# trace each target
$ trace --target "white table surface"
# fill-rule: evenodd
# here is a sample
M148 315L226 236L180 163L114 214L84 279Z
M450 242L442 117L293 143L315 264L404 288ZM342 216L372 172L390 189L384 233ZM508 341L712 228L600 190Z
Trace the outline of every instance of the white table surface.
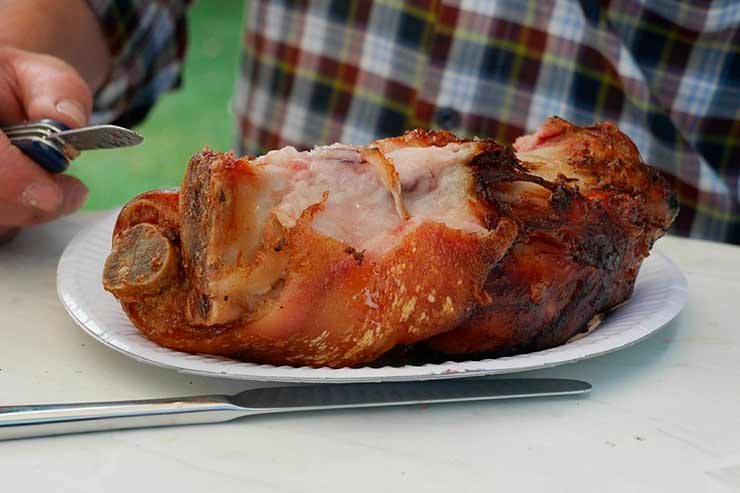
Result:
M676 320L646 341L616 353L570 365L526 374L589 380L595 388L587 398L571 397L253 417L223 424L111 432L0 442L0 492L111 492L126 491L297 491L348 492L421 491L425 492L510 491L739 491L740 483L740 247L668 237L659 241L658 248L676 261L689 278L689 303ZM0 251L0 405L150 398L211 393L235 393L250 386L247 382L196 377L135 362L91 339L69 318L56 296L55 268L63 247L81 227L99 216L80 213L52 224L27 231Z

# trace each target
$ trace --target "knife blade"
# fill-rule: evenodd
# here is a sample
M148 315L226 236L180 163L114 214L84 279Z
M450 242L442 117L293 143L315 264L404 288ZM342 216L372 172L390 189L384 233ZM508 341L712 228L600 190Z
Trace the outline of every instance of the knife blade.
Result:
M67 130L54 134L52 138L57 139L79 151L83 151L105 149L110 149L137 145L143 142L143 137L139 134L129 129L112 125L96 125L75 129Z
M512 379L443 380L419 382L387 383L323 384L250 389L233 396L219 395L147 400L69 404L10 406L0 407L0 440L119 429L222 422L253 415L287 412L447 403L503 399L583 394L591 391L591 385L583 381L563 379L525 379Z
M575 394L589 391L591 387L588 383L575 380L559 379L526 379L446 380L419 382L403 382L321 385L309 385L294 387L271 387L248 390L232 397L230 401L239 407L266 412L279 412L303 410L335 409L361 407L374 407L500 399L555 395Z

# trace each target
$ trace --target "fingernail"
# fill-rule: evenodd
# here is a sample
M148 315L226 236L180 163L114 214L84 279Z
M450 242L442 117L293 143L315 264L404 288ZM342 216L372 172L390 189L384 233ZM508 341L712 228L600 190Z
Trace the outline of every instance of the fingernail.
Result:
M72 119L80 126L84 126L87 122L87 117L83 107L78 102L71 100L63 100L56 104L56 110Z
M54 212L61 206L62 198L58 190L51 186L44 184L32 184L22 193L22 200L24 205L48 212Z

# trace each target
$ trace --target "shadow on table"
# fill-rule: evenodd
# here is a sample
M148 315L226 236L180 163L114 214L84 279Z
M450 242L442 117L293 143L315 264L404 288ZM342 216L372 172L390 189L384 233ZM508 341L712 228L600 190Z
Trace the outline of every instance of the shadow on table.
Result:
M587 381L594 386L594 394L616 391L633 381L636 386L646 381L653 382L660 377L657 374L673 343L677 336L683 315L679 314L676 318L656 333L644 340L624 349L571 364L564 365L552 368L521 373L516 376L573 378Z

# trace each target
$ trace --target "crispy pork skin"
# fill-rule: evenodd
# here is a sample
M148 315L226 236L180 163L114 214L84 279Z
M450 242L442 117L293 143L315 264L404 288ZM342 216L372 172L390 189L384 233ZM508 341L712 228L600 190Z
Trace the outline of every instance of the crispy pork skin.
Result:
M193 157L179 191L151 191L134 199L120 212L103 278L104 287L118 298L133 323L150 339L164 346L185 351L229 356L259 363L339 367L368 364L395 347L412 347L423 352L459 357L471 354L509 354L559 345L586 326L593 316L627 299L643 258L676 216L675 200L655 170L642 163L633 143L609 123L579 128L557 118L546 121L536 134L519 139L513 149L489 140L460 140L450 133L416 130L359 148L338 144L301 152L289 147L252 159L206 150Z
M520 229L519 237L506 256L490 273L486 283L486 291L494 301L478 308L472 316L457 329L424 341L427 347L446 354L478 353L490 356L528 352L560 345L585 328L594 315L612 308L630 296L641 263L656 240L665 233L678 212L676 199L656 170L643 163L636 148L628 137L610 123L578 128L559 118L550 118L534 134L517 139L513 150L503 149L498 153L480 156L473 164L482 193L500 211L516 222Z

